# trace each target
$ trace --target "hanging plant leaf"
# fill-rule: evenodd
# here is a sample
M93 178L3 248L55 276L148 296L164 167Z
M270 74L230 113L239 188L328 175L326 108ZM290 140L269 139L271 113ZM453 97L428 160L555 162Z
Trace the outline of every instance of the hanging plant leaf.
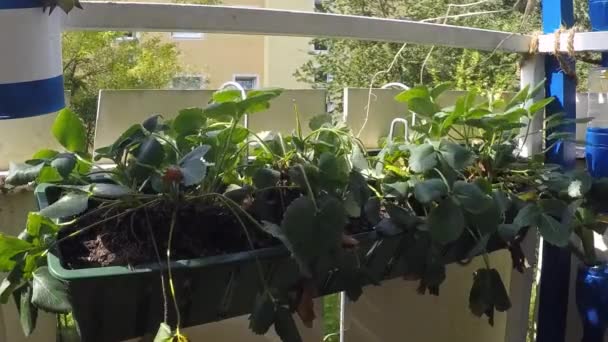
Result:
M80 193L68 193L61 198L56 202L45 208L40 211L40 214L48 218L52 219L56 219L69 217L77 215L85 211L88 207L89 194Z
M16 164L11 162L9 165L9 172L5 181L8 185L16 186L25 185L33 181L37 178L41 171L44 166L44 163L40 163L36 165L22 164Z
M23 263L21 260L20 264L16 265L7 275L0 284L0 304L7 304L11 294L18 288L24 285L26 281L23 277Z
M286 209L283 220L281 224L281 230L289 242L295 255L301 258L306 264L319 253L319 246L316 235L312 233L317 227L314 227L315 223L316 208L310 197L300 197L292 202Z
M249 318L249 327L255 334L262 335L266 334L270 328L275 322L275 308L276 306L267 292L257 295L253 310Z
M437 179L435 178L416 183L414 190L414 194L416 198L419 202L427 204L433 201L437 201L448 194L448 190L447 186L442 179Z
M410 153L409 164L410 168L413 172L422 173L426 172L434 168L437 164L437 158L434 147L430 144L421 144L423 145L414 146L410 147Z
M502 312L506 311L511 308L511 302L509 298L508 293L503 282L499 273L496 269L491 269L490 272L492 280L492 284L493 302L495 307L497 311Z
M15 293L19 298L19 304L17 308L19 313L21 326L25 336L28 337L32 334L36 326L38 314L38 309L33 305L31 301L32 297L32 287L28 285L23 287Z
M156 132L161 131L165 128L164 127L161 121L162 117L162 115L158 114L151 116L145 120L143 121L142 126L144 128L148 131L151 132Z
M313 327L313 323L316 318L316 315L314 309L314 303L313 301L317 294L317 292L313 285L309 282L305 282L302 286L301 292L299 297L299 301L296 308L296 312L306 327L311 328Z
M428 217L427 223L429 227L429 231L433 240L441 244L445 244L453 241L459 238L464 229L465 221L462 211L458 205L450 198L446 198L438 203L438 205L431 210Z
M469 296L469 307L471 311L475 316L480 317L485 314L489 317L490 324L493 325L494 304L493 296L493 282L490 270L483 268L485 269L480 269L475 273L472 287Z
M570 228L562 224L551 216L545 214L541 214L538 223L538 227L539 231L544 239L548 242L556 246L560 247L564 247L568 245L569 239L572 232Z
M25 252L35 247L31 243L22 240L15 237L0 234L0 272L10 272L15 266L16 262L12 259L20 253Z
M77 114L66 108L66 109L61 110L55 120L51 130L54 136L60 144L70 152L79 153L87 153L87 135L86 128L83 121Z
M290 311L287 307L283 306L279 306L276 311L275 326L275 330L278 336L281 338L282 342L302 342L302 339L300 335L292 315Z
M32 287L33 285L32 303L38 307L48 312L55 313L68 313L72 310L69 298L68 289L66 284L55 278L49 273L48 267L44 266L38 268L33 274Z

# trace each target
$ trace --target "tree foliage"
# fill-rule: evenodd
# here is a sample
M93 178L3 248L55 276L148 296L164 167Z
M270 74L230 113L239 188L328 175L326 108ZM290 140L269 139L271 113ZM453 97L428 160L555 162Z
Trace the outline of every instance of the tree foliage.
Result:
M436 84L450 80L457 90L471 90L495 92L519 88L518 63L521 57L516 54L483 52L471 50L442 47L434 47L421 76L421 70L431 46L408 44L398 57L394 66L390 72L378 76L374 83L375 88L390 82L401 82L409 86L420 84ZM317 54L294 74L299 79L309 83L316 88L328 88L333 95L339 95L344 87L368 87L374 74L386 70L402 45L397 43L372 42L338 39L317 39L316 43L324 45L328 48L327 52ZM476 12L485 12L481 14L448 19L447 24L513 32L531 33L540 30L540 12L537 2L521 0L490 1L467 7L451 7L449 15L458 15ZM354 0L334 0L324 2L324 9L333 13L403 19L443 23L450 4L461 5L474 2L465 0L380 0L376 1ZM584 25L587 21L584 1L575 1L577 20ZM580 69L583 75L580 85L584 83L585 70L589 67L583 63ZM490 11L502 11L497 13L484 13Z

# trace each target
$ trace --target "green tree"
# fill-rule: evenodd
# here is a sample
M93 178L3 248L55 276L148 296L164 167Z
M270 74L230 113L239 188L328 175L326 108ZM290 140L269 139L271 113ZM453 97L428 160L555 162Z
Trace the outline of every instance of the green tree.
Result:
M68 32L63 35L63 52L65 85L70 97L70 106L81 115L87 125L89 142L92 142L97 108L98 93L102 89L150 89L166 87L173 76L181 70L178 60L179 52L174 44L160 42L160 37L144 36L139 39L128 37L125 32Z
M421 69L431 47L419 45L408 44L399 56L391 72L379 76L373 86L379 86L385 83L398 81L411 86L420 83L436 83L442 81L453 81L461 89L474 87L483 90L497 90L514 89L517 85L517 62L520 57L516 54L481 52L452 48L436 47L430 56L422 73ZM316 42L328 46L328 53L318 54L296 72L296 77L317 87L329 88L332 93L337 94L344 86L357 87L368 87L373 76L377 72L387 69L402 44L335 39L323 39ZM473 2L462 0L381 0L376 1L354 0L336 0L323 3L327 11L335 13L415 20L438 18L429 22L442 23L450 4L464 4ZM538 9L536 8L525 15L526 6L518 1L499 0L491 1L468 7L451 7L449 15L458 15L473 12L487 12L484 14L448 19L447 24L515 32L528 32L536 30L540 25ZM325 75L331 75L331 82L326 81Z

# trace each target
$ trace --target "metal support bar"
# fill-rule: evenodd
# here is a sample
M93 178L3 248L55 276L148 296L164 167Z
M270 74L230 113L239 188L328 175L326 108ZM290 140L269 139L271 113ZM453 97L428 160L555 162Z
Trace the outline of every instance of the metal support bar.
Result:
M540 287L537 342L565 342L570 276L570 252L564 248L558 248L545 242L543 246ZM558 60L552 56L546 56L545 61L547 82L546 87L547 96L553 96L557 100L547 107L546 116L564 112L568 118L575 119L576 115L576 81L563 72ZM573 0L542 0L542 9L543 29L544 33L552 33L563 25L568 28L574 26ZM557 142L546 154L548 162L560 164L566 168L572 168L575 163L575 147L572 142ZM575 133L575 123L559 127L560 131L565 131ZM566 60L572 70L574 70L574 60ZM546 144L552 144L549 140Z

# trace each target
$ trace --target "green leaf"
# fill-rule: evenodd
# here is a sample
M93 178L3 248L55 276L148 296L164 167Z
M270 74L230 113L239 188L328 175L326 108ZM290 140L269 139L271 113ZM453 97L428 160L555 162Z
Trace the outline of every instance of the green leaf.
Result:
M541 100L537 101L533 103L529 106L528 110L530 114L534 114L544 109L544 108L555 100L553 97L548 97L550 98L545 98Z
M453 84L450 82L445 82L439 84L432 89L430 93L431 98L435 100L442 94L453 87Z
M420 182L416 183L414 190L414 194L416 198L419 202L427 204L433 201L437 201L448 194L448 190L447 186L442 179L431 179Z
M201 145L195 149L190 152L180 160L179 165L183 176L182 183L186 186L191 186L200 183L204 178L206 176L207 166L204 160L205 156L210 149L209 145Z
M15 292L16 297L16 301L19 303L17 307L19 313L21 326L25 336L28 337L35 330L38 314L38 309L33 305L31 301L32 297L32 287L28 285Z
M44 149L37 151L32 157L33 160L48 160L52 159L59 154L59 152L54 150L48 149Z
M69 217L80 214L86 210L88 206L89 195L81 193L68 193L61 198L56 202L45 208L40 211L40 214L48 218L52 219L56 219Z
M319 169L321 172L321 180L325 183L335 184L340 185L346 184L348 180L348 173L349 175L348 165L346 161L343 156L338 157L330 152L325 152L320 155L319 161Z
M180 135L184 136L187 135L196 134L203 125L205 124L206 120L205 114L201 108L189 108L187 109L180 110L178 115L173 121L172 126L179 136Z
M279 171L269 168L260 168L256 169L252 177L253 185L258 189L263 189L267 188L276 187L281 178L281 174Z
M39 237L43 234L53 234L57 232L60 228L55 223L48 218L43 216L39 213L35 212L29 212L26 227L27 234L32 237Z
M465 222L464 216L459 206L450 198L446 198L430 211L427 222L432 239L441 244L445 244L458 239L464 230Z
M226 89L220 90L213 93L212 97L212 101L218 103L229 102L233 102L240 101L243 95L240 89L232 89L228 88Z
M527 85L518 92L507 104L505 109L508 110L516 106L521 105L522 105L524 101L525 101L529 94L529 85Z
M148 166L152 167L156 167L160 166L164 159L165 153L162 144L158 140L153 137L147 137L141 144L137 150L135 155L138 163Z
M395 100L399 102L407 102L415 98L419 98L428 99L431 97L431 93L426 86L420 85L404 91L399 94L395 97Z
M75 155L68 153L61 153L52 160L50 165L56 169L59 173L64 178L68 177L75 167L77 162L77 159Z
M57 169L51 166L44 166L41 170L37 178L36 177L36 181L38 184L49 183L55 183L63 181L63 177L62 176Z
M475 274L473 284L469 296L469 307L472 313L478 317L480 317L485 314L493 315L494 306L493 299L493 282L490 270L486 269L479 269Z
M379 198L375 197L370 197L364 207L365 216L369 222L373 225L374 225L378 224L381 220L380 212L381 208L381 202Z
M533 98L537 96L545 87L546 80L544 80L540 82L532 88L530 90L528 98Z
M143 121L142 126L144 128L148 131L151 132L155 132L160 131L164 128L160 120L162 117L162 115L157 114L151 116Z
M21 262L21 266L16 266L9 272L0 285L0 304L7 304L11 294L18 288L22 286L26 282L23 278L23 268Z
M276 311L275 326L275 330L278 336L281 338L282 342L302 342L302 339L299 333L291 312L287 307L283 306L279 306Z
M522 228L522 227L515 224L499 224L498 229L499 236L506 242L510 242L514 240L517 235L518 235Z
M404 230L415 229L420 221L413 211L396 205L391 203L386 203L385 206L388 213L392 222Z
M206 107L203 111L204 115L209 118L220 120L228 118L233 118L237 117L240 113L239 112L239 108L235 102L225 102L221 103L214 103Z
M243 100L238 103L238 106L240 113L246 113L251 114L259 112L266 110L270 107L270 100L271 100L279 96L283 91L279 89L274 89L272 90L258 90L254 92L249 92L247 99Z
M100 183L91 185L91 192L93 196L98 197L112 199L117 199L128 196L134 194L133 190L125 186L121 185L113 184Z
M523 227L534 226L538 224L540 218L541 212L540 208L535 204L530 203L519 211L514 219L513 224L519 227Z
M474 157L473 153L464 147L456 143L451 142L446 140L442 140L439 145L438 151L448 164L453 168L457 170L461 170L472 164Z
M389 198L393 198L404 199L408 197L409 190L409 186L407 182L397 182L393 183L382 183L382 190L385 196Z
M34 166L27 164L16 164L11 162L9 165L9 172L6 179L6 183L13 186L18 186L27 184L35 180L41 171L44 166L44 163L41 163Z
M501 214L503 214L509 210L511 206L511 201L503 190L496 190L492 192L492 196Z
M317 190L319 185L320 173L319 169L312 165L308 164L296 164L289 169L288 173L291 181L295 184L299 186L301 190L305 192L309 195L316 195ZM307 181L311 188L312 188L313 194L308 194L309 188L308 190Z
M437 164L437 158L434 147L430 144L419 145L410 147L410 152L409 165L411 170L418 173L423 173L428 171L434 168Z
M567 210L568 204L562 200L554 199L542 199L538 201L538 204L544 213L548 214L554 217L561 217L563 213Z
M168 324L163 322L160 325L156 335L155 336L153 342L171 342L173 339L174 335L171 328Z
M548 242L556 246L560 247L564 247L568 245L569 240L571 233L571 229L550 216L545 214L541 214L538 223L538 227L539 231L544 239Z
M316 208L313 201L308 197L300 197L292 202L286 209L281 225L282 231L286 237L293 249L294 254L304 260L305 263L319 254L318 247L315 234L313 234L313 230L319 229L315 225Z
M344 231L344 228L348 222L346 210L340 200L330 196L318 197L319 207L319 211L316 216L315 229L317 244L320 246L322 254L340 247L342 235Z
M32 287L33 285L32 303L38 307L48 312L57 313L70 313L72 308L69 299L68 288L66 284L52 276L49 272L48 267L44 266L38 268L33 274Z
M368 186L367 179L358 171L354 169L349 173L348 193L352 194L353 198L359 207L364 206L371 195L371 192Z
M429 99L419 98L413 98L408 101L408 109L413 112L419 115L427 117L431 117L436 113L440 111L439 107Z
M502 215L497 205L494 201L490 200L490 205L484 210L482 212L476 213L467 212L465 215L467 224L476 229L483 234L492 234L496 232L499 226L502 221Z
M21 240L15 237L5 235L0 233L0 272L8 272L12 270L16 263L13 259L17 254L30 250L34 247L31 243Z
M454 197L466 211L476 214L482 213L490 207L493 203L493 199L482 191L477 185L463 181L456 181L453 186L452 190Z
M322 127L326 124L330 124L331 126L332 120L332 116L329 114L320 114L310 119L309 124L309 128L313 131L315 131Z
M262 335L266 334L272 325L275 321L275 304L270 296L267 292L262 293L257 295L253 310L249 318L249 327L254 333L258 335Z
M66 108L66 109L61 110L55 120L51 130L54 136L61 145L71 152L78 153L87 153L87 132L85 124L77 114Z

